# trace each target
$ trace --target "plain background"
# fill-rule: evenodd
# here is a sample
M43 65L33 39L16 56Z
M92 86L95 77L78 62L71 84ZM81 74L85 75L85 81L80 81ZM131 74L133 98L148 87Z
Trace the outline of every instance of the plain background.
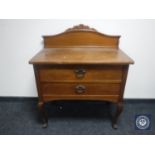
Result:
M154 83L155 76L155 48L154 44L155 36L155 20L44 20L46 19L40 20L13 20L5 20L1 19L0 22L0 96L37 96L34 74L32 65L29 65L28 62L39 50L43 48L42 37L44 35L50 35L60 33L66 29L73 26L81 23L87 25L94 28L103 33L114 35L121 35L120 44L120 48L126 52L135 62L135 65L130 65L124 98L155 98L155 81Z

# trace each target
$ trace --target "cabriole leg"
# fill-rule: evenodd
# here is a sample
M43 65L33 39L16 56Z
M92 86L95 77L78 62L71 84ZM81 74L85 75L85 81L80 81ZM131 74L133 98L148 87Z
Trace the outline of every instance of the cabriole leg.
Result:
M112 126L115 130L116 129L118 128L117 123L119 117L123 109L123 102L120 102L116 104L116 112L113 118L112 122Z
M41 115L41 117L43 122L43 126L41 127L46 128L48 124L48 118L45 108L44 102L41 102L41 100L38 104L38 108Z

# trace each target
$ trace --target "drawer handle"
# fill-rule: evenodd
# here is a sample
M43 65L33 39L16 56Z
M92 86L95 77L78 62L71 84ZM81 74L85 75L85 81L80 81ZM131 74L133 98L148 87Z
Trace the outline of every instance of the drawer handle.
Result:
M86 70L82 68L78 68L80 69L75 69L75 73L77 78L83 78L86 72Z
M80 94L85 92L86 88L84 85L77 85L75 88L75 92Z

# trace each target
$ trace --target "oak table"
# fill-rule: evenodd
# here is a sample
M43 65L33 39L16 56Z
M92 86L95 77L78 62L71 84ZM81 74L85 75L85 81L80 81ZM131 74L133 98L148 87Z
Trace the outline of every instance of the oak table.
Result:
M81 24L68 29L62 33L55 35L43 36L44 48L32 58L28 63L33 64L34 69L39 100L38 106L43 118L43 126L47 128L48 118L44 106L47 101L58 100L98 100L109 101L116 105L116 111L114 116L112 120L112 127L117 129L117 120L123 109L123 95L126 82L129 65L135 62L123 52L119 47L119 40L120 36L112 36L103 34L97 31L93 28Z

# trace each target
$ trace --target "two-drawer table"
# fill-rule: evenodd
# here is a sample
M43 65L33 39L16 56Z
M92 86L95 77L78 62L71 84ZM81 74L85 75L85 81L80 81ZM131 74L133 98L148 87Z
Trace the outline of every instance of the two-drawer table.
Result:
M33 64L35 74L39 100L38 106L43 118L44 126L46 128L48 120L47 114L45 110L44 105L47 101L58 100L98 100L109 101L116 104L117 109L112 122L112 127L117 129L117 121L119 116L123 109L123 96L128 70L128 65L134 63L132 59L128 57L125 53L118 48L120 36L111 36L99 33L94 29L83 25L79 25L72 28L68 29L64 32L60 34L51 36L44 36L44 48L35 56L30 60L30 63Z

